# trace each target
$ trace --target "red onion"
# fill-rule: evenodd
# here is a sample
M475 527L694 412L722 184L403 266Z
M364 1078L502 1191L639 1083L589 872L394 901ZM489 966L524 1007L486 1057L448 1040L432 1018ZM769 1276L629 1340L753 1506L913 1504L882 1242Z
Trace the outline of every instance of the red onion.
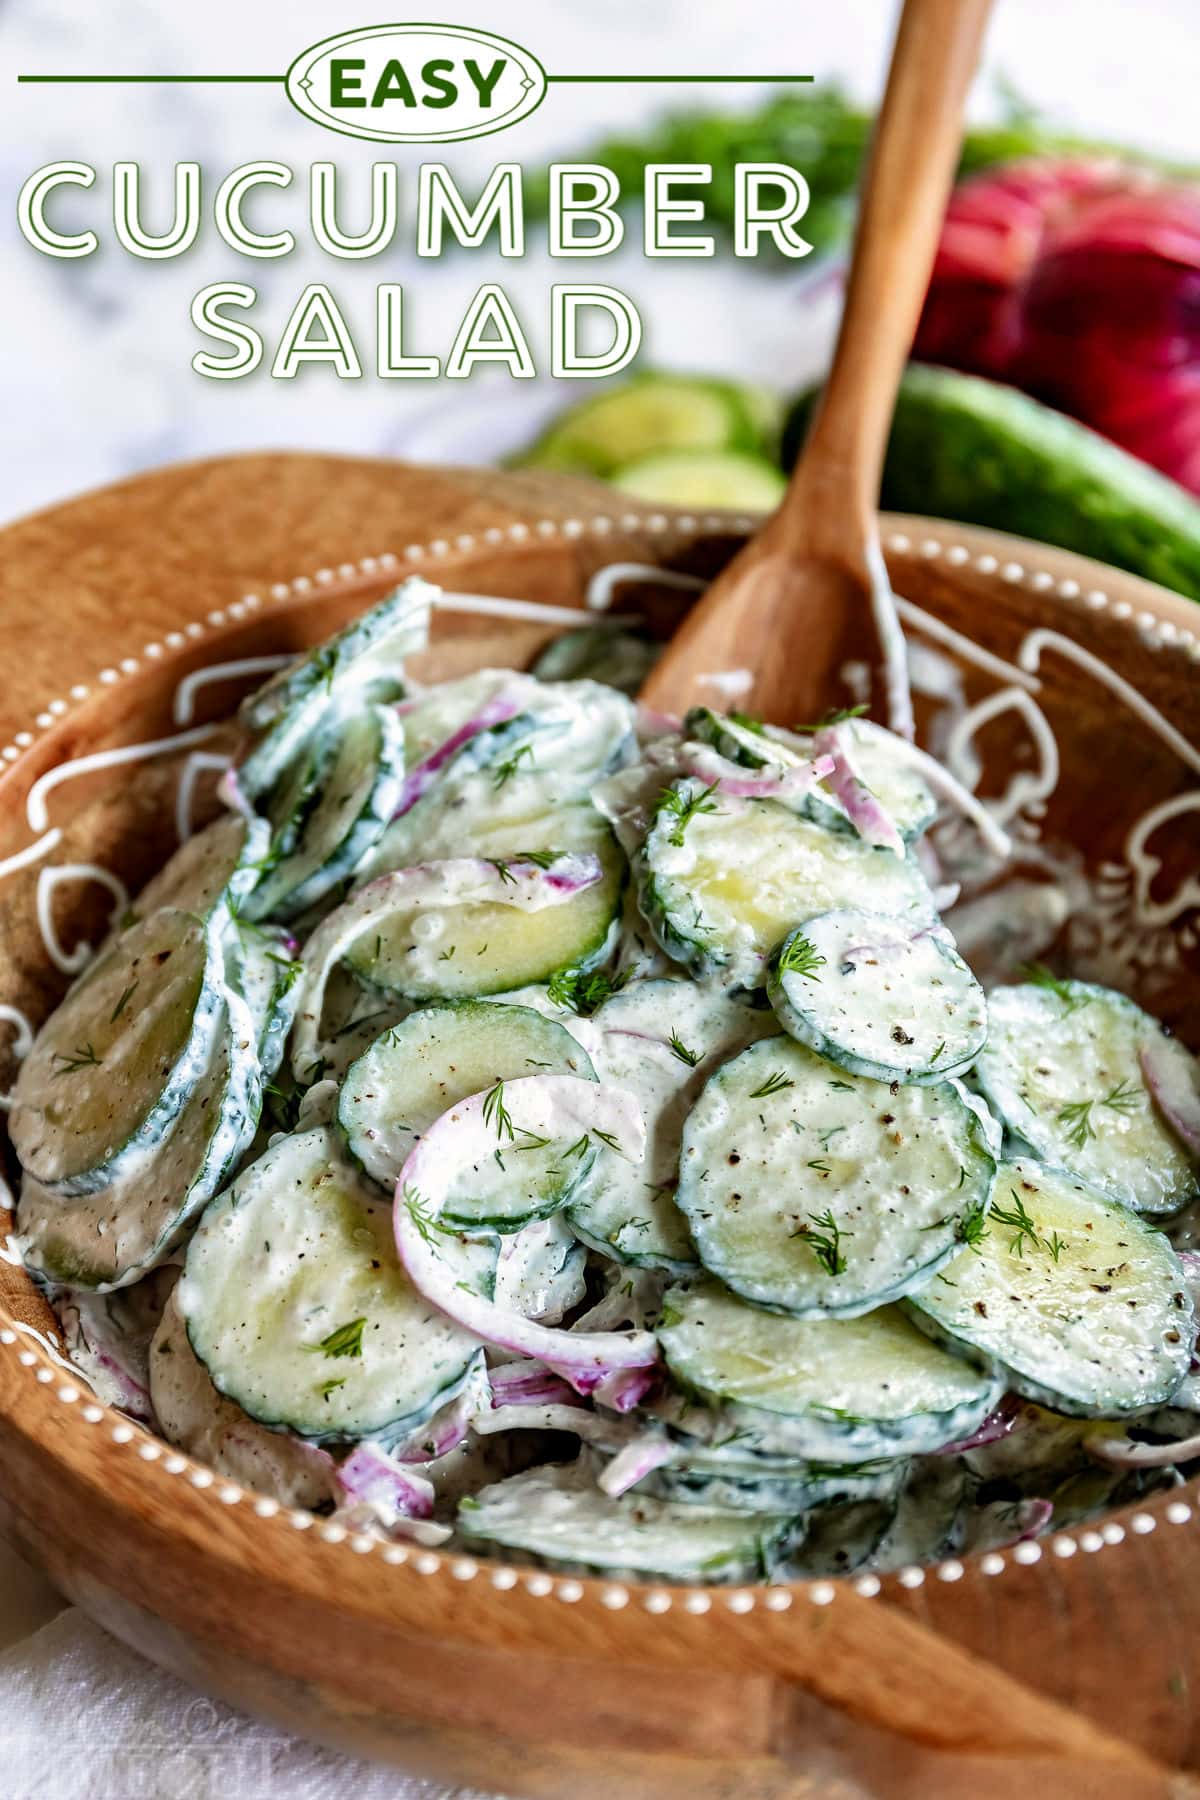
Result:
M1081 420L1194 491L1200 493L1200 192L1115 163L1044 160L989 171L961 185L951 197L931 285L915 344L916 357L1011 382Z
M1197 1084L1195 1063L1190 1067L1177 1044L1173 1045L1169 1039L1157 1038L1140 1046L1138 1056L1143 1077L1159 1112L1192 1155L1200 1157L1200 1088Z
M379 1444L368 1440L359 1444L337 1471L337 1480L351 1501L369 1506L376 1511L385 1526L398 1518L427 1519L433 1512L435 1491L431 1483L422 1477L411 1474L385 1452Z
M436 1224L446 1194L457 1171L483 1163L496 1149L498 1132L485 1111L489 1096L483 1092L455 1105L430 1126L411 1151L397 1182L394 1225L398 1256L414 1285L434 1306L485 1342L540 1361L582 1395L594 1392L613 1374L655 1365L658 1345L652 1332L581 1332L545 1327L476 1294L459 1283L447 1240L440 1242ZM504 1083L504 1103L514 1134L570 1141L589 1131L605 1132L633 1162L642 1161L645 1135L639 1104L631 1093L572 1077L538 1075Z
M645 1432L634 1438L619 1451L597 1476L597 1484L603 1492L617 1499L655 1469L671 1461L674 1455L672 1444L661 1432Z
M887 849L902 858L906 852L904 842L893 820L854 768L846 733L835 725L818 732L813 740L820 762L833 765L828 771L829 785L863 841L873 846Z
M438 775L460 748L481 732L511 719L519 710L520 701L508 692L500 692L485 704L478 713L468 720L405 774L398 803L393 814L394 819L403 816L432 786Z
M934 1454L953 1457L1003 1439L1009 1435L1016 1424L1022 1409L1022 1403L1018 1396L1006 1394L975 1431L966 1438L946 1445Z

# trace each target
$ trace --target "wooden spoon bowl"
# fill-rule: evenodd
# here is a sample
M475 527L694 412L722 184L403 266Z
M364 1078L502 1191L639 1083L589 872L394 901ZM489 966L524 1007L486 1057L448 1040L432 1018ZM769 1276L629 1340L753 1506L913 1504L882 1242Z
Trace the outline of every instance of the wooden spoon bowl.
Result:
M595 1580L362 1540L233 1486L98 1403L63 1362L54 1317L9 1250L0 1210L0 1530L110 1630L202 1687L308 1734L506 1794L787 1796L835 1776L890 1795L1007 1794L1031 1779L1057 1794L1167 1794L1166 1768L1192 1767L1198 1754L1187 1695L1200 1683L1200 1606L1193 1485L1043 1541L896 1575L730 1591ZM579 612L591 584L666 634L690 599L677 576L712 577L756 521L635 509L592 484L300 456L226 460L152 474L11 527L2 536L0 602L19 673L0 705L0 1091L10 1086L17 1056L115 910L207 810L232 707L270 658L318 640L412 569L458 593L509 596L517 605L481 613L467 600L439 609L425 674L447 675L498 660L520 666L571 619L524 611L524 601ZM1200 653L1192 605L1129 576L999 534L895 517L883 521L883 545L914 653L919 737L1004 808L1033 888L1046 881L1048 846L1075 845L1064 942L1079 969L1115 980L1199 1045ZM738 703L717 678L713 704Z

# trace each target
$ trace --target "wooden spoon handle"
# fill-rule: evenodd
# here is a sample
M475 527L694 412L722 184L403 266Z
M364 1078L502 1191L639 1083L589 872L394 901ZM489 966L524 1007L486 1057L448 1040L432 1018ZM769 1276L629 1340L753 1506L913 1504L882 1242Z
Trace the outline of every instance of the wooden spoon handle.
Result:
M992 0L904 0L887 87L873 138L861 196L857 243L834 360L795 479L803 505L785 506L780 522L786 537L789 524L810 549L826 550L844 560L848 545L872 543L884 454L897 391L925 295L961 144L963 111Z

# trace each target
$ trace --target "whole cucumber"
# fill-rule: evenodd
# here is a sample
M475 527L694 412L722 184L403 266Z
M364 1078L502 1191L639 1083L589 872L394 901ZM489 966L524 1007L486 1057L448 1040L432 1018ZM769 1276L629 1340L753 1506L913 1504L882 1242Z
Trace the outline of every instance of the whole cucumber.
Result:
M995 528L1074 551L1141 575L1187 596L1200 600L1200 504L1183 488L1076 421L1005 385L936 367L913 364L902 381L886 457L881 496L882 507ZM789 408L781 449L785 466L790 468L802 446L819 389L804 391Z

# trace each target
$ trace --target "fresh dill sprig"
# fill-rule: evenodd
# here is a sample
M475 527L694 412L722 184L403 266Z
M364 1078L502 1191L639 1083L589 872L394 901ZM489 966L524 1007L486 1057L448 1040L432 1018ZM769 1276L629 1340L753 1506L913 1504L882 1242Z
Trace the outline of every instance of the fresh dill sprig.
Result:
M594 1132L595 1136L608 1146L615 1151L619 1152L621 1147L617 1138L612 1134L595 1127Z
M830 1276L836 1277L845 1272L847 1261L841 1249L842 1239L855 1235L839 1227L830 1209L821 1214L808 1214L808 1223L799 1225L791 1235L803 1237L821 1265Z
M359 1317L337 1328L317 1345L310 1348L331 1358L361 1358L363 1332L367 1321L365 1317Z
M680 787L669 787L661 791L655 806L655 818L665 814L673 817L675 822L668 838L669 843L676 847L682 847L687 826L699 814L716 814L721 810L711 798L719 784L715 781L691 796Z
M436 1248L434 1240L436 1235L445 1235L445 1229L430 1211L428 1205L415 1187L410 1184L403 1187L402 1198L406 1209L422 1241L431 1247Z
M955 1230L956 1240L966 1248L980 1255L980 1247L988 1228L987 1207L981 1203L957 1223Z
M819 954L811 942L801 933L794 933L781 947L776 958L776 973L780 976L790 973L818 982L820 978L816 971L826 965L826 958Z
M864 703L851 707L832 710L815 723L793 725L791 729L798 734L812 735L819 731L831 728L847 721L864 716L868 710L868 706Z
M518 771L523 758L532 758L533 753L532 746L526 744L521 746L509 757L498 764L492 771L493 786L497 789L502 788Z
M755 716L736 709L731 709L727 716L730 722L743 729L758 735L766 735L765 726L762 720Z
M1052 993L1063 1003L1065 1016L1090 1003L1089 997L1072 992L1073 984L1054 975L1052 971L1039 962L1029 962L1022 965L1018 972L1026 983L1042 988Z
M1137 1109L1142 1096L1142 1091L1136 1083L1122 1081L1112 1088L1107 1096L1098 1103L1102 1106L1125 1116Z
M504 1102L504 1083L498 1082L485 1096L482 1110L484 1122L494 1126L498 1138L503 1139L506 1135L511 1141L516 1137L512 1121Z
M318 1392L323 1399L327 1399L336 1391L346 1385L346 1377L330 1379L320 1385Z
M584 1016L590 1015L625 984L627 976L611 976L599 971L585 972L577 968L567 968L558 971L551 977L547 987L547 995L552 1003Z
M485 859L494 867L503 883L516 885L516 877L512 874L509 862L499 859Z
M92 1045L89 1041L85 1046L76 1048L71 1054L55 1053L52 1060L61 1065L54 1070L54 1078L73 1073L85 1067L100 1066L103 1059L97 1056Z
M1055 1231L1049 1239L1040 1235L1022 1200L1014 1188L1009 1190L1014 1204L1009 1210L993 1205L988 1218L1013 1229L1015 1234L1009 1245L1010 1253L1023 1257L1026 1241L1033 1250L1043 1250L1052 1256L1056 1264L1066 1244Z
M136 978L124 991L118 1000L110 1016L109 1024L114 1024L121 1016L139 984Z
M1090 1118L1094 1102L1090 1100L1084 1100L1067 1103L1060 1108L1056 1116L1059 1122L1068 1128L1066 1134L1067 1142L1077 1149L1082 1149L1096 1134Z
M772 1072L758 1088L752 1091L749 1097L754 1098L769 1097L792 1087L796 1084L780 1070Z
M439 954L437 961L448 961L452 959L455 953L456 945L451 945L444 951Z
M676 1058L690 1067L695 1067L701 1059L701 1052L690 1049L673 1029L669 1042L670 1048Z

